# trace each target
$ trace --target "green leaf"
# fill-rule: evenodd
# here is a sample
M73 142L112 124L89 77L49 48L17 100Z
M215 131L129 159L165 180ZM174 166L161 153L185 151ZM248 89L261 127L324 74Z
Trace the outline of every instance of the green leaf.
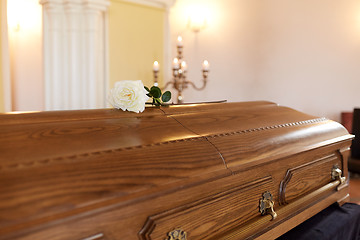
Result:
M159 87L153 86L152 88L151 86L150 93L154 98L160 98L161 96L161 91Z
M155 98L155 103L156 101L158 107L159 106L161 105L161 102L159 98Z
M149 88L145 86L144 85L145 91L146 89L149 93L150 92Z
M162 97L162 101L164 102L168 102L171 98L171 92L169 91L167 91L163 93Z

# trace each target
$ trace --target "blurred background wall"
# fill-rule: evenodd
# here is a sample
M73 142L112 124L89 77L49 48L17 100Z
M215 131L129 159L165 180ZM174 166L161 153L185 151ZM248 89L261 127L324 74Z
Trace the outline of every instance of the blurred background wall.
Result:
M199 91L189 88L184 91L185 102L226 100L231 101L268 100L318 116L323 116L336 120L340 120L340 112L352 110L355 106L359 107L360 71L360 2L355 0L274 0L270 1L256 0L179 0L169 9L141 4L147 0L128 1L111 0L107 17L108 30L109 88L118 80L131 79L141 79L149 86L152 82L152 65L155 60L159 61L161 85L169 80L169 76L163 73L170 70L171 60L176 54L175 49L177 36L182 35L184 46L184 56L188 64L188 78L199 85L201 84L201 62L205 59L210 62L209 82L205 90ZM11 58L12 110L43 110L42 68L41 37L36 29L31 37L21 32L24 27L17 28L15 23L15 28L9 27L9 46ZM197 33L189 29L189 18L193 9L206 16L206 26ZM38 7L32 11L41 19L41 7L36 0L22 0L32 2ZM166 23L168 17L170 33L166 33ZM166 42L165 34L169 34L169 42ZM41 30L41 20L37 27Z

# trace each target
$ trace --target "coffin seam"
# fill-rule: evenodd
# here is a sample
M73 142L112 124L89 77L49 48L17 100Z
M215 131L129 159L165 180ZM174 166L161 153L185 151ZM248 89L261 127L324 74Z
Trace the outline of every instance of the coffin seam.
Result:
M181 126L195 134L198 135L206 140L211 145L212 145L219 155L222 160L224 165L226 169L230 170L232 174L234 174L232 170L229 168L228 167L224 158L222 154L216 146L209 140L207 136L202 136L204 135L199 134L191 129L182 124L180 121L171 115L167 115L162 109L160 109L163 113L173 119L181 125Z

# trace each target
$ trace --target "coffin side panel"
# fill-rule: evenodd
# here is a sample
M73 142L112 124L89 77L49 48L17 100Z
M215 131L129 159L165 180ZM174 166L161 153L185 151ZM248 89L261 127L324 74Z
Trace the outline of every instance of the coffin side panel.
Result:
M259 200L264 192L269 191L275 192L271 177L267 177L246 184L238 186L229 191L214 195L209 197L156 215L150 216L139 234L139 239L143 240L148 239L162 239L166 238L167 234L176 228L183 229L186 231L188 237L192 239L208 239L213 238L217 233L229 230L245 222L259 214Z
M162 188L169 188L174 190L189 185L229 173L225 167L221 158L216 150L203 138L193 138L185 141L176 141L139 147L118 149L101 153L89 154L84 154L75 158L60 158L50 162L33 165L26 165L3 170L0 175L0 187L2 191L0 198L0 233L15 226L21 227L26 222L42 221L59 218L62 216L85 211L100 205L107 205L133 198L142 198L155 193Z
M333 181L331 173L334 166L343 166L340 157L335 153L320 159L310 162L304 164L287 170L287 172L284 178L280 184L280 189L279 204L286 204L305 195L310 193L315 190Z

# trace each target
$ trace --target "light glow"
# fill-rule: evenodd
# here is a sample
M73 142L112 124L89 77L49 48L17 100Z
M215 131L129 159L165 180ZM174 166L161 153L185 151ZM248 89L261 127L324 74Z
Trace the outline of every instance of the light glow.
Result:
M21 31L22 29L31 30L41 28L42 21L42 17L41 6L38 0L12 0L7 2L7 14L8 26L9 30L17 31Z
M153 71L159 71L159 65L158 61L154 61L153 66Z
M183 41L181 36L178 36L177 39L177 46L179 47L183 47Z
M207 27L208 19L209 19L211 15L209 10L206 6L202 5L192 5L188 7L188 26L192 31L197 32Z

